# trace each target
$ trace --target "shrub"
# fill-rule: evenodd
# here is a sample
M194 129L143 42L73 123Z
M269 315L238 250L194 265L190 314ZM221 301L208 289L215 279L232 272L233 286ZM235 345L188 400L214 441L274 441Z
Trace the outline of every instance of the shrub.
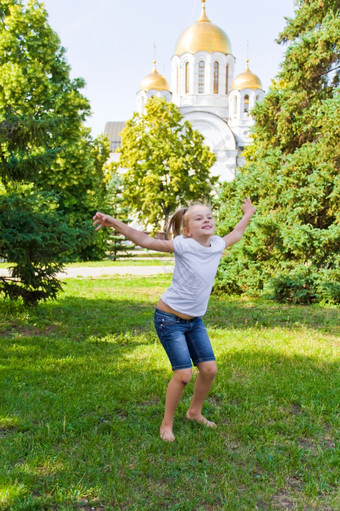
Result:
M15 194L0 197L0 257L15 265L9 268L10 277L0 277L0 292L10 299L17 299L21 297L26 305L30 304L35 305L41 300L54 299L62 288L61 284L56 275L62 268L67 252L74 248L78 242L77 238L78 230L69 228L60 212L56 210L57 203L55 197L51 193L31 194L26 197Z
M281 274L272 280L274 298L279 302L287 302L297 304L310 304L316 302L320 302L340 304L340 295L339 272L333 271L317 271L311 267L298 266L293 270Z

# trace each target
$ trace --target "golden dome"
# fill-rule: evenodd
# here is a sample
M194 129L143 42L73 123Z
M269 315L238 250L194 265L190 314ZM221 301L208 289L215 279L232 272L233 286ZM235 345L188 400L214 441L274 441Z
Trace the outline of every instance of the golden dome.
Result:
M231 46L228 38L224 31L212 23L210 21L207 17L205 11L205 0L202 0L202 9L200 19L189 27L182 33L177 42L175 52L176 55L180 55L187 52L193 54L201 51L205 51L210 53L219 52L226 54L231 53Z
M163 76L157 71L156 66L156 61L154 61L154 67L152 73L151 73L144 77L140 84L140 90L147 91L154 89L157 90L165 90L169 91L169 85L167 81L164 76Z
M253 74L249 69L248 62L250 61L247 59L246 63L246 67L245 71L237 76L233 81L231 86L232 90L257 89L262 89L262 85L260 80L257 75Z

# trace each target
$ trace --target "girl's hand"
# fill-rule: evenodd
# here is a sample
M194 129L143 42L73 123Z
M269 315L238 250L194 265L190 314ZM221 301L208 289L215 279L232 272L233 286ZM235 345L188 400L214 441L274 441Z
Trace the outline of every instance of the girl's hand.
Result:
M93 224L94 226L98 224L99 224L96 228L95 230L98 230L103 227L112 227L114 219L111 216L103 214L104 213L97 212L93 218Z
M244 201L242 206L242 210L245 216L246 215L252 216L256 211L256 207L252 205L250 197L247 197Z

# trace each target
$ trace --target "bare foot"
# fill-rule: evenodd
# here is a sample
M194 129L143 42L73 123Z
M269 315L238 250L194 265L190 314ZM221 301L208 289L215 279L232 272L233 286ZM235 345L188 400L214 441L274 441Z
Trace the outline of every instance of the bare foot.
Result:
M173 442L175 439L175 437L173 433L172 428L168 427L164 426L166 427L161 426L160 431L160 438L164 441L169 442Z
M216 426L216 424L214 422L210 421L207 419L201 414L197 416L191 415L188 410L188 412L186 414L186 418L189 420L194 421L200 424L202 424L206 426L211 428L215 428Z

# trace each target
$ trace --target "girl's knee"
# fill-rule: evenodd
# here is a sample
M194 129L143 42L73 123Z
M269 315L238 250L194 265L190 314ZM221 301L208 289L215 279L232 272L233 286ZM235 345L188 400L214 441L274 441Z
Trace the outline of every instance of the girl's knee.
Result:
M192 369L190 368L186 369L183 369L174 371L174 378L176 378L176 380L180 382L184 385L186 385L190 382L192 375Z
M213 380L217 374L217 367L216 363L214 361L210 362L202 362L198 367L200 373L204 378L208 379Z

